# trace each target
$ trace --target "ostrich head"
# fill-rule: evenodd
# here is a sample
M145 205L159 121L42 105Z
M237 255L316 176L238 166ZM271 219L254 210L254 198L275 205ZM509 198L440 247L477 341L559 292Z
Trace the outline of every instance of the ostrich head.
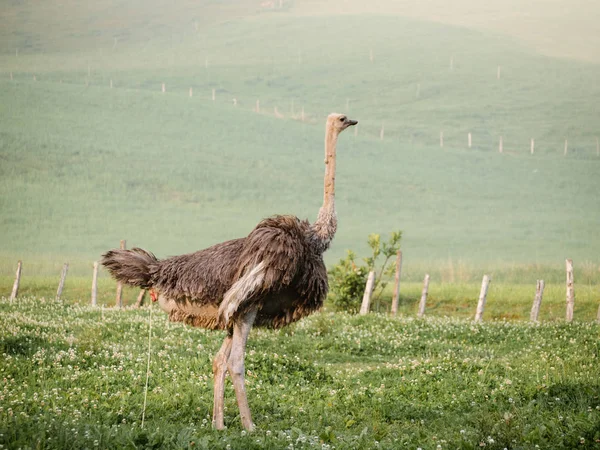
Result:
M355 120L351 120L344 114L332 113L328 116L327 123L327 127L332 129L337 134L344 130L350 126L356 125L359 122Z

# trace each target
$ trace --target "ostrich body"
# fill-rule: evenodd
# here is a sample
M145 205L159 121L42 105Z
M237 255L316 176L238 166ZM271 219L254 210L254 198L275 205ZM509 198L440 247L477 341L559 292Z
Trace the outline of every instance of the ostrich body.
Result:
M214 387L213 427L224 429L224 383L227 370L231 376L243 425L248 431L254 428L246 395L244 377L244 358L246 342L252 326L281 327L305 317L321 307L328 291L327 273L322 254L328 249L337 228L335 205L335 164L337 139L341 131L357 123L341 114L330 114L326 121L324 199L316 220L313 224L289 215L274 216L261 221L247 237L227 241L197 252L159 260L151 253L139 248L128 250L112 250L103 255L102 263L118 281L146 289L151 289L161 308L169 314L169 319L208 329L226 329L228 334L213 361Z

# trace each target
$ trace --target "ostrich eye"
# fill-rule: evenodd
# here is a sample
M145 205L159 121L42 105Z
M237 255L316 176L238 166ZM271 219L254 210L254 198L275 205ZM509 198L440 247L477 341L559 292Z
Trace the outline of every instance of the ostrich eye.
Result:
M340 117L340 119L339 120L343 122L346 120L346 117Z

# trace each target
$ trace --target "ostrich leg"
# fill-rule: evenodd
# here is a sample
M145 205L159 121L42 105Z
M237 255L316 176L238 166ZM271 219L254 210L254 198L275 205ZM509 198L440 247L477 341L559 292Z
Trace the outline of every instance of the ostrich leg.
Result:
M234 325L233 336L231 351L228 363L228 369L231 376L234 387L242 423L246 430L251 431L255 428L252 421L245 388L245 372L244 361L246 342L252 326L257 314L257 309L253 308L248 311L239 317Z
M213 361L214 387L213 426L215 429L220 430L224 429L224 386L227 369L227 363L231 351L232 337L229 333L225 338L221 347Z

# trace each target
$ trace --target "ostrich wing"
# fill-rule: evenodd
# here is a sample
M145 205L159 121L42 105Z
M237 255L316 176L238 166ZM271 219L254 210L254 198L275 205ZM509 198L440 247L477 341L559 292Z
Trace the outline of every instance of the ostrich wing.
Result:
M244 310L269 294L279 292L290 285L297 275L307 255L306 233L308 229L308 222L300 220L293 216L276 216L264 220L252 231L244 241L238 262L237 269L232 286L225 294L219 309L219 316L222 324L226 324L240 309Z
M173 300L189 300L197 304L212 304L219 305L226 291L231 287L237 266L237 260L243 247L245 237L224 242L196 252L172 257L161 261L156 265L151 274L152 284L160 293Z

